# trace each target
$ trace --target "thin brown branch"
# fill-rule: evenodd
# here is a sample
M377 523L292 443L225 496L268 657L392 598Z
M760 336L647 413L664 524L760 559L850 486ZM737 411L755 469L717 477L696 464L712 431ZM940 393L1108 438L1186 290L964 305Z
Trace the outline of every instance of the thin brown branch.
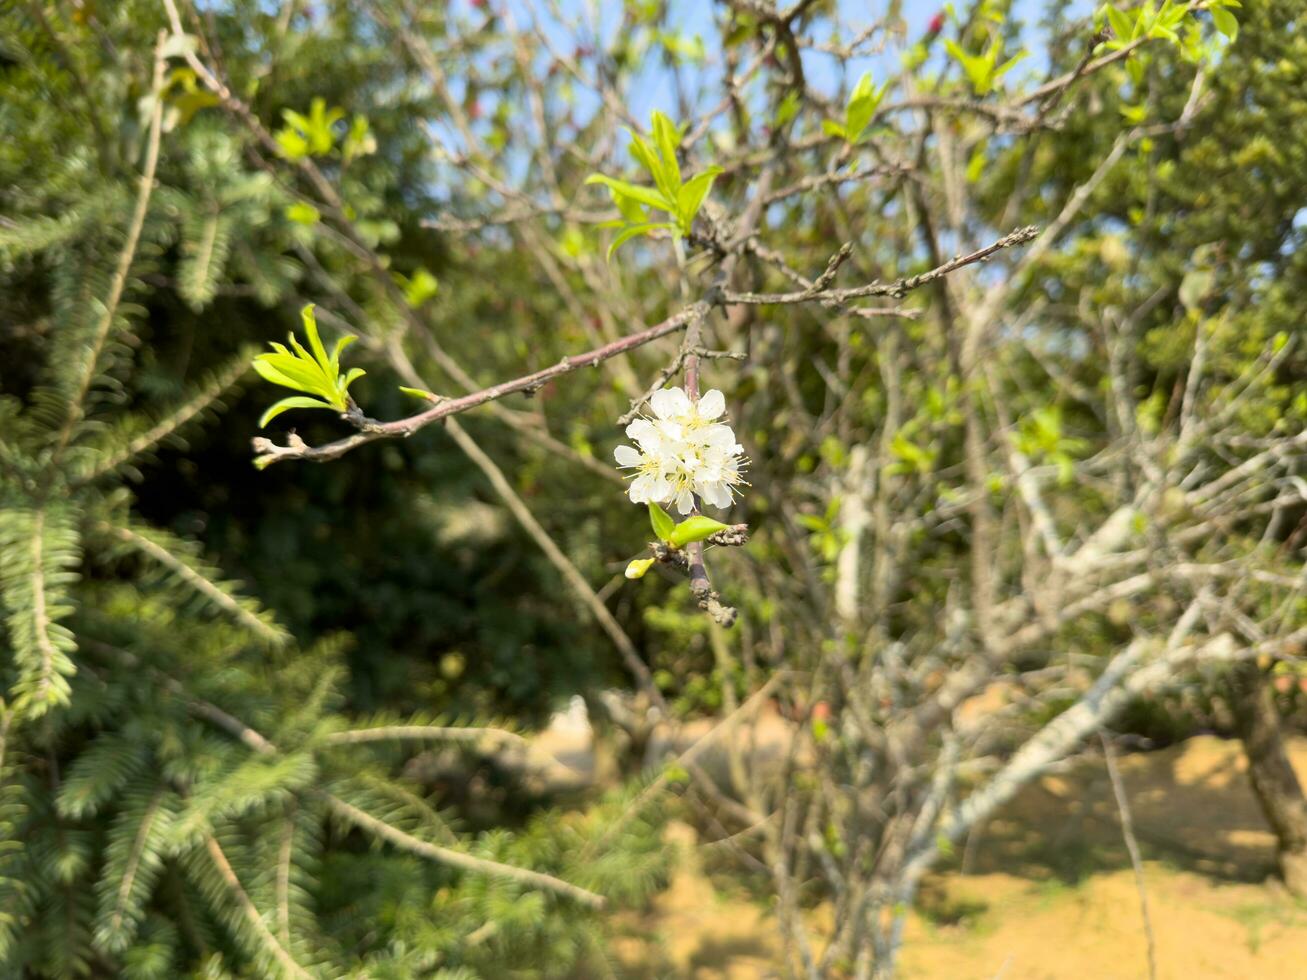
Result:
M607 901L600 895L550 875L470 855L423 841L396 828L329 793L321 793L323 798L333 810L343 818L363 830L403 850L461 870L509 880L527 887L549 891L564 896L590 908L603 909Z
M565 358L553 366L455 398L442 398L425 411L409 417L390 422L354 421L365 426L363 431L320 447L300 445L278 446L265 438L255 438L256 464L265 466L288 459L296 459L322 462L337 458L362 445L384 438L405 438L433 423L515 393L536 391L548 381L586 367L591 367L683 329L697 318L702 318L710 307L709 300L700 300L671 317L643 330L584 353Z
M289 975L307 980L311 980L311 974L297 963L269 929L241 883L217 840L211 834L205 838L206 849L216 869L239 906L245 919L276 960Z
M1106 733L1101 728L1098 733L1103 750L1105 762L1118 810L1123 836L1132 864L1140 905L1142 920L1147 943L1148 980L1157 980L1156 948L1143 872L1142 857L1137 839L1134 832L1132 816L1127 794L1116 760L1115 751Z
M139 181L135 207L129 222L125 239L89 346L84 353L78 381L74 392L68 399L69 411L55 442L54 455L57 460L67 445L77 424L85 415L85 400L93 382L98 363L112 329L138 247L153 192L159 155L164 105L162 95L165 61L162 50L167 36L162 31L157 39L151 91L153 106L150 117L144 164Z
M833 276L832 265L836 270L847 256L850 246L846 245L832 257L826 271L807 289L788 293L724 292L721 301L723 305L789 305L819 300L825 302L842 303L852 299L882 296L900 298L911 291L938 280L961 268L985 261L998 252L1033 240L1039 233L1038 226L1028 226L1013 231L987 246L965 255L957 256L924 273L886 283L875 282L861 286L842 289L830 289L828 273Z

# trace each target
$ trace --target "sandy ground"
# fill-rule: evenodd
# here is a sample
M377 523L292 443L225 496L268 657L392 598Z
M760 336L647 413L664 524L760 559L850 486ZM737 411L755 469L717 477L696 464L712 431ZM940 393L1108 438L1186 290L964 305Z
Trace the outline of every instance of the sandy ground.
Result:
M929 880L909 923L900 974L906 979L1119 980L1148 977L1147 948L1135 879L1123 845L1110 785L1101 766L1086 765L1069 774L1049 777L1032 786L969 842L961 860L964 868ZM1121 765L1145 862L1144 877L1155 942L1157 977L1169 980L1307 980L1307 905L1293 900L1273 878L1273 841L1251 795L1237 744L1203 736L1162 751L1124 756ZM698 980L758 980L774 976L775 926L764 907L739 892L725 893L729 879L708 876L694 848L690 847L670 887L617 945L619 976L635 978L694 978ZM1307 778L1306 738L1290 746L1296 767Z

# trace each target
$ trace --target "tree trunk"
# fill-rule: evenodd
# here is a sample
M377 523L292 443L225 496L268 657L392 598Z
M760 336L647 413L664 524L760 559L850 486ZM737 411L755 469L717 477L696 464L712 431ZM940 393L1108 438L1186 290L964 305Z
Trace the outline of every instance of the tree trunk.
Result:
M1248 762L1250 779L1261 808L1277 839L1277 856L1280 872L1289 890L1296 896L1307 897L1307 800L1284 748L1278 712L1271 689L1263 672L1251 661L1235 667L1230 690L1231 703L1238 730Z

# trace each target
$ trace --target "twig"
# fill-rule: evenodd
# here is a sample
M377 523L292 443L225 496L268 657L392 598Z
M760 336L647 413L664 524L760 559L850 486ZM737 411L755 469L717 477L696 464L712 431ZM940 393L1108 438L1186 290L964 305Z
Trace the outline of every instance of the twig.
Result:
M311 980L311 975L300 966L269 929L260 913L241 884L235 872L218 842L211 834L205 838L206 849L217 871L239 906L246 920L284 969L293 976Z
M91 342L86 348L80 376L74 394L68 399L69 411L55 443L54 456L56 460L61 456L77 424L85 414L85 400L95 377L95 370L112 328L138 247L153 192L161 139L163 107L162 93L165 64L163 52L167 34L160 32L156 45L151 95L154 101L150 118L144 164L139 181L135 207L127 228L126 238L113 274Z
M550 875L470 855L426 842L410 835L359 809L330 793L324 792L320 794L335 812L351 823L399 848L440 863L466 871L505 879L530 887L549 891L572 899L592 909L602 909L607 904L603 896Z
M315 448L294 438L285 446L279 446L263 436L253 440L257 465L264 466L291 459L321 462L335 459L360 446L384 438L404 438L437 421L518 392L532 392L553 379L631 351L678 330L690 330L715 306L779 304L794 304L817 300L829 304L840 304L852 299L879 296L899 297L963 267L986 260L998 251L1032 240L1038 233L1038 227L1031 226L1014 231L988 246L964 256L959 256L925 273L886 284L876 283L840 290L829 289L830 284L853 250L847 243L832 256L822 274L808 288L790 294L740 293L716 289L662 322L582 354L567 357L550 367L455 398L441 399L430 408L418 414L390 422L379 422L346 413L343 417L364 429L353 435ZM686 362L693 358L700 344L687 333ZM664 372L664 381L675 371Z
M1139 845L1134 833L1132 817L1125 788L1117 766L1114 749L1104 730L1100 728L1098 732L1108 773L1117 805L1124 840L1130 857L1136 883L1141 913L1147 944L1148 973L1150 980L1156 980L1157 974L1155 939L1150 916Z
M635 799L618 819L596 840L587 845L586 854L591 855L606 845L615 833L646 806L650 800L666 788L671 778L670 774L677 768L686 769L720 738L732 730L764 704L781 680L788 676L786 671L778 671L734 712L730 713L662 770L658 776Z
M528 739L514 732L502 729L486 727L463 727L424 725L393 725L373 728L355 729L331 733L322 739L322 744L330 746L356 745L384 741L443 741L481 743L493 742L519 746L528 754L562 770L569 768L551 754L537 747Z
M701 300L663 321L636 333L584 353L565 358L553 366L455 398L442 399L421 413L391 422L366 421L366 429L346 438L317 447L305 444L277 446L265 438L255 438L256 464L265 466L288 459L297 459L321 462L337 458L362 445L384 438L404 438L437 421L518 392L533 392L552 379L586 367L592 367L611 358L638 348L662 337L686 328L690 323L706 314L710 302Z
M725 292L722 298L723 305L777 305L802 303L814 300L841 303L851 299L881 296L900 298L913 290L937 280L961 268L984 261L1002 250L1029 242L1039 234L1038 226L1028 226L1016 230L985 247L966 255L957 256L924 273L886 283L875 282L862 286L836 290L827 288L834 273L847 257L851 249L847 244L831 259L826 271L808 289L787 293Z

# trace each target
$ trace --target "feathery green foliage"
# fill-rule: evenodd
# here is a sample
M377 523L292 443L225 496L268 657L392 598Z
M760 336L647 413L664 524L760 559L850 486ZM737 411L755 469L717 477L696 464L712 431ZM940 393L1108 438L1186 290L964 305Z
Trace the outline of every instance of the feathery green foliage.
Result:
M521 832L473 833L404 766L430 739L344 741L337 736L382 724L350 711L346 636L298 647L282 623L189 537L151 522L141 501L152 461L216 415L247 375L252 355L235 337L224 361L198 362L169 377L155 362L160 318L215 310L235 292L271 324L302 306L307 348L294 339L253 361L262 377L305 393L272 406L262 423L290 407L349 408L348 387L364 370L339 366L344 333L327 353L312 308L299 299L308 229L285 214L294 201L268 172L250 163L248 140L224 125L175 45L162 63L153 51L159 6L130 0L75 16L51 3L0 11L0 35L18 60L0 71L0 168L0 270L6 319L40 325L0 341L0 608L0 973L43 977L314 976L500 976L504 963L554 962L564 970L598 954L600 928L589 900L646 895L666 868L655 824L636 820L613 847L633 864L605 877L577 860L577 840L617 814L601 805L580 824L568 813L541 813ZM362 173L379 142L365 116L334 135L336 116L318 101L277 137L288 158L326 156ZM350 205L369 241L392 237L377 188L363 182ZM402 291L415 309L435 296L435 277L417 264ZM513 937L470 948L466 936L499 918ZM397 917L390 902L397 886L412 906ZM389 714L411 729L434 719Z

